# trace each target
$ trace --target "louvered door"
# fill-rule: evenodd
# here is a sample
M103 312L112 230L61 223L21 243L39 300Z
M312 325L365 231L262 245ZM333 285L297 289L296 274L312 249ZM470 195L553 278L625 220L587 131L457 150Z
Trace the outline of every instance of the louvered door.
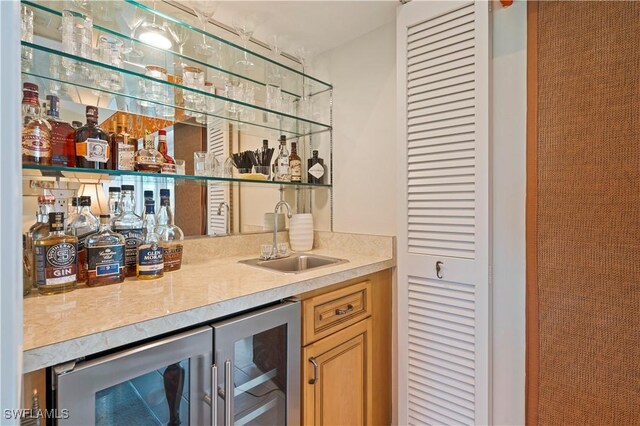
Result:
M487 2L438 2L414 1L400 7L397 30L400 163L399 192L401 196L398 230L399 423L415 425L434 424L489 424L489 288L488 143L489 31Z
M226 233L226 225L227 215L232 213L223 209L221 211L222 215L218 215L218 208L221 202L227 202L230 206L229 197L229 190L228 185L208 182L207 209L207 235L222 235ZM229 156L228 143L225 138L226 130L226 123L219 119L212 117L208 117L207 128L207 149L209 153L214 153L218 159L224 160Z

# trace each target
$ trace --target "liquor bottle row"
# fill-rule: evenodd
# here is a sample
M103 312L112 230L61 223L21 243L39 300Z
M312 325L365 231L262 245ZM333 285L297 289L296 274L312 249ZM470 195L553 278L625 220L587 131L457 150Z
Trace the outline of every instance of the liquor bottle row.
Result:
M129 136L122 116L118 123L117 132L108 133L98 125L98 108L93 106L86 106L86 125L81 125L77 122L70 124L59 119L59 97L50 95L46 97L47 101L41 108L37 84L25 82L23 86L22 114L23 120L22 143L22 163L113 170L176 173L175 161L168 153L165 130L158 130L158 146L156 150L154 136L146 131L143 148L138 149L138 140Z
M39 196L36 222L23 237L23 277L24 295L29 294L32 288L37 288L41 294L53 294L71 291L80 283L86 283L89 287L123 282L126 277L136 276L141 280L157 279L167 272L181 269L184 233L174 222L170 201L170 190L160 189L160 209L156 215L153 191L145 191L145 207L142 215L136 214L134 187L130 185L109 188L109 214L101 214L99 220L91 213L91 197L73 197L69 213L53 212L54 197Z

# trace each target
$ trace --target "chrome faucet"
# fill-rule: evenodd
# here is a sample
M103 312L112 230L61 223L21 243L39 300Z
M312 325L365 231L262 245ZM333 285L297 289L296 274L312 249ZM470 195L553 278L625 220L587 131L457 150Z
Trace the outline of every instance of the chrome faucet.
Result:
M277 237L278 227L278 212L281 206L285 206L287 211L287 216L290 220L292 218L290 205L286 201L282 200L276 204L274 212L274 223L273 244L271 254L268 259L275 259L280 257L278 251Z
M220 216L222 215L222 208L224 207L226 208L225 225L225 229L226 235L230 235L230 217L229 219L230 213L230 209L229 204L223 201L219 204L217 212L217 215Z

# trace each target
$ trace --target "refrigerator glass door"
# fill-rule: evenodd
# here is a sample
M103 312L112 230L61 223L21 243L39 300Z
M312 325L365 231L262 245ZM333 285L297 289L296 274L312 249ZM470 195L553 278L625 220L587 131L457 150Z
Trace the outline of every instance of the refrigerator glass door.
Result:
M268 308L214 325L215 358L218 369L218 425L230 426L255 425L299 425L300 405L300 303L285 303L274 307Z
M101 426L122 425L196 425L211 424L211 409L209 404L211 389L212 327L203 327L196 330L180 334L145 345L89 361L79 363L70 371L57 373L57 409L68 409L69 417L58 422L62 425L97 425Z

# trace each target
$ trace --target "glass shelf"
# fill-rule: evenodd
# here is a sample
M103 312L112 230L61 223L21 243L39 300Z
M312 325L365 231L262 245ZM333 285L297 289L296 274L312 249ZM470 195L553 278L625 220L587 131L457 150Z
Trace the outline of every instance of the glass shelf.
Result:
M227 120L248 126L254 126L274 130L291 135L300 136L327 131L331 129L329 125L267 109L263 107L234 100L172 82L150 77L139 71L119 68L69 54L50 48L26 42L21 42L22 46L33 49L33 60L28 69L23 70L23 75L50 81L53 85L47 84L46 94L58 94L51 88L57 84L70 85L85 92L87 98L103 96L101 107L107 107L119 97L126 104L118 105L116 109L173 120L177 117L176 110L181 110L192 116L201 115ZM103 87L95 82L107 77L107 73L112 81L115 74L120 77L121 87ZM187 97L198 97L204 101L191 107L183 106L183 100ZM78 71L70 75L63 65L63 60L76 62Z
M71 182L88 183L94 183L106 181L116 177L163 179L178 185L206 185L211 183L225 185L234 183L276 187L281 186L285 188L289 187L296 188L332 188L331 184L319 184L284 182L250 179L184 175L114 170L98 170L73 167L53 166L46 166L30 164L23 164L23 180L50 180L59 179Z
M135 0L123 1L98 1L85 3L90 10L82 10L92 16L94 31L114 36L121 39L141 55L127 57L128 61L141 66L155 64L160 60L171 64L196 66L207 70L208 78L231 79L239 79L261 86L268 84L278 84L285 93L298 98L304 94L310 96L331 90L332 86L297 69L303 66L282 56L275 57L273 52L256 45L254 50L246 49L237 44L211 32L205 32L196 25L197 19L177 8L161 4L164 9L171 8L171 14L177 14L193 21L193 25ZM173 47L168 50L163 50L140 41L132 26L143 20L165 26L173 39ZM48 28L59 28L60 16L69 2L59 1L22 1L23 4L33 9L36 15L50 22ZM196 45L202 41L204 37L208 45L214 48L212 55L204 56L196 50ZM36 27L36 34L60 41L60 33ZM253 67L240 66L237 61L246 54ZM281 60L291 62L291 66L284 64Z

